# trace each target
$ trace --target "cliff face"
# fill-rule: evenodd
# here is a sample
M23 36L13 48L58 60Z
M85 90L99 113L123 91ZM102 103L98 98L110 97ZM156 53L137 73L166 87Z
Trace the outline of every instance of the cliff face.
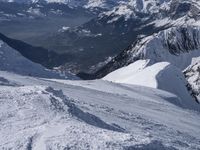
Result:
M188 90L193 99L199 104L200 98L200 80L199 76L200 72L200 28L192 26L184 26L182 27L174 27L160 32L151 36L144 38L140 40L131 47L123 52L106 66L98 75L105 75L103 73L107 73L111 71L104 79L116 82L131 84L141 84L145 86L152 85L152 83L156 84L155 88L163 88L173 93L177 90L178 95L184 99L183 93L188 93L186 92L182 92ZM177 71L170 71L162 68L162 64L167 62L171 66ZM149 62L136 71L133 71L138 67L138 63L142 60ZM160 67L156 73L155 71L155 64ZM175 84L174 83L179 80L181 79L179 83ZM154 75L151 79L152 73ZM179 86L182 85L181 88L176 86ZM173 78L178 77L177 79ZM117 69L117 71L113 71ZM179 90L182 88L183 90ZM168 89L165 88L168 87Z
M191 27L183 27L174 29L174 28L170 30L164 31L163 40L164 46L168 49L170 53L177 55L181 53L183 53L191 51L200 49L200 31L198 27L193 27L189 26Z
M196 61L193 62L189 67L184 70L184 74L186 79L187 79L188 83L187 87L189 91L194 98L199 104L200 102L200 61L198 59L200 58L197 58Z

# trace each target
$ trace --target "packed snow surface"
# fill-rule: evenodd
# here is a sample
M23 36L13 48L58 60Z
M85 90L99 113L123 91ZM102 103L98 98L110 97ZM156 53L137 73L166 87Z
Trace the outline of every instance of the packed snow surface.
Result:
M135 86L113 83L101 80L91 81L75 81L44 79L23 76L1 71L0 74L0 129L0 149L32 150L55 149L92 149L90 150L99 149L152 149L156 150L165 149L188 149L198 150L200 147L200 114L196 111L182 107L182 101L175 95L161 90L139 86Z

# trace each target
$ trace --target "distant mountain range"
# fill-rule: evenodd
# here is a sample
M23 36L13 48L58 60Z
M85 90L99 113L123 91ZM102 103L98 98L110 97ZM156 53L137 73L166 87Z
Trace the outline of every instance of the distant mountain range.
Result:
M67 149L74 150L80 149L85 150L148 150L200 150L200 144L200 42L200 0L194 0L63 0L28 0L0 0L0 136L0 149L35 150L56 149L63 150Z

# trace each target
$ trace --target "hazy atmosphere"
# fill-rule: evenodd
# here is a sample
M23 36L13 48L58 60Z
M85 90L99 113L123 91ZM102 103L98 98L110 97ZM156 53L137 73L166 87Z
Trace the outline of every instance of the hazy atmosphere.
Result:
M0 149L5 150L200 150L200 0L194 0L0 0Z

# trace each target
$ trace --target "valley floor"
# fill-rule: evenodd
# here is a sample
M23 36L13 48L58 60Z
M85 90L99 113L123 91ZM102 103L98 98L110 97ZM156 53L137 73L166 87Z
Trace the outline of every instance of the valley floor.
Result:
M183 107L184 103L180 98L170 93L156 89L139 86L128 85L124 84L119 84L101 80L91 81L76 81L44 79L23 76L1 71L0 78L0 149L33 150L54 149L58 150L71 149L96 149L100 150L111 149L121 149L130 150L135 149L139 150L148 149L159 150L163 149L200 150L200 113L196 111L187 109Z

